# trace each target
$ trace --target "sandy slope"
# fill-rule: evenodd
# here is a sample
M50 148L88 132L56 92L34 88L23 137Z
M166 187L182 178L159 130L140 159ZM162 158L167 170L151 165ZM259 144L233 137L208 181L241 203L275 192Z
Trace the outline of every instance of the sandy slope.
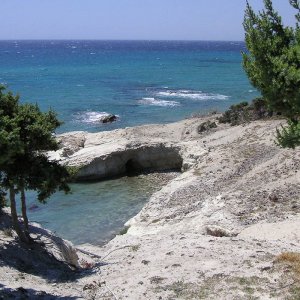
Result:
M294 150L281 149L274 144L274 132L280 121L259 121L236 127L221 125L209 132L199 134L196 129L203 120L197 118L167 125L149 125L97 134L77 133L63 137L71 152L64 158L66 162L74 162L76 158L86 162L103 144L107 155L109 147L125 150L139 143L164 143L178 147L183 159L185 171L153 196L138 215L128 222L128 233L117 237L101 249L87 245L79 247L102 257L92 258L79 252L81 259L96 264L94 268L71 275L67 271L51 266L46 272L43 268L50 264L44 257L39 259L31 272L20 266L20 257L14 260L12 252L17 246L13 240L1 233L0 242L10 254L0 253L0 288L19 296L22 291L15 289L22 286L29 291L31 300L39 291L45 291L51 299L51 295L70 298L97 299L272 299L284 299L297 293L291 272L287 272L285 267L275 261L276 255L288 251L300 251L300 149Z

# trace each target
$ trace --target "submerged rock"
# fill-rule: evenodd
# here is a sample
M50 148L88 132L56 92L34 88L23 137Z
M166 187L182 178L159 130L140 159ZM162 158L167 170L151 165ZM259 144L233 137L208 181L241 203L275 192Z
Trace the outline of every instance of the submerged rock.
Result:
M39 206L35 204L31 204L33 205L30 205L28 209L31 211L35 211L39 209Z

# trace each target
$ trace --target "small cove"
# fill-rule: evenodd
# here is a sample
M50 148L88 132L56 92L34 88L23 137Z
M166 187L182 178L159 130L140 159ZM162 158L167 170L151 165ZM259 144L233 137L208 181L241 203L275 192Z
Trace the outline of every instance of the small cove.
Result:
M103 181L90 183L81 183L71 184L72 193L67 195L60 192L55 194L44 204L37 202L34 192L28 192L28 216L30 221L37 222L47 229L51 230L60 236L71 241L77 245L85 243L89 243L95 245L102 245L111 239L124 228L124 223L138 213L153 194L169 181L177 176L178 172L170 172L168 173L157 173L143 174L136 176L125 177Z

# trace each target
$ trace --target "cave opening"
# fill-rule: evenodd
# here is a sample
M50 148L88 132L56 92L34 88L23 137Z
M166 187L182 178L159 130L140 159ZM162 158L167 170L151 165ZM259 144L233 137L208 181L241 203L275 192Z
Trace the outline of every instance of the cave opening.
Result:
M125 171L128 176L134 176L138 174L142 171L142 167L138 162L133 159L130 159L126 162L125 167Z

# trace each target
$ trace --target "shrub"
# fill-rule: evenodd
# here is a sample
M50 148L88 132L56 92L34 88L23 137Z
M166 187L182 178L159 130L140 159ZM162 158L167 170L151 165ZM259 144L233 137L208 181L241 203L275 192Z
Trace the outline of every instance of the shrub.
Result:
M218 119L220 123L228 123L232 126L241 124L252 121L270 117L273 115L273 112L267 109L266 103L263 98L257 98L252 101L251 105L245 101L231 106L228 110L223 113Z
M209 130L217 127L217 124L216 123L209 120L205 122L204 122L199 125L197 129L198 133L202 133Z

